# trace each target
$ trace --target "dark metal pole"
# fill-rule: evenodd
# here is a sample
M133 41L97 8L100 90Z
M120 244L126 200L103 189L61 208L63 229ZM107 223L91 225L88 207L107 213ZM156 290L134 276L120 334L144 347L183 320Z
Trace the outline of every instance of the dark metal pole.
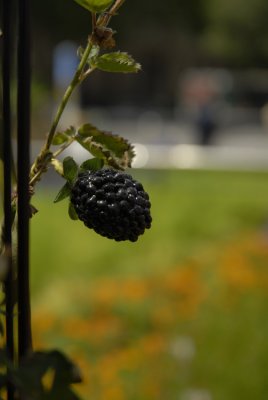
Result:
M30 0L18 0L18 95L18 129L17 133L18 149L18 157L17 161L18 175L18 340L19 360L28 354L32 349L31 319L30 302L30 287L29 264L29 221L30 213L29 202L30 198L29 191L30 146L30 89L31 85L30 62Z
M10 95L11 89L12 53L12 31L11 27L12 21L12 0L2 0L3 24L3 46L2 69L2 82L3 110L3 152L4 174L4 224L3 239L8 266L8 270L5 285L6 317L6 334L7 350L10 358L14 363L14 320L13 309L14 305L13 284L12 246L12 217L11 200L12 184L11 180L12 170L12 158L11 135L11 104ZM8 400L14 400L14 390L10 383L7 389Z

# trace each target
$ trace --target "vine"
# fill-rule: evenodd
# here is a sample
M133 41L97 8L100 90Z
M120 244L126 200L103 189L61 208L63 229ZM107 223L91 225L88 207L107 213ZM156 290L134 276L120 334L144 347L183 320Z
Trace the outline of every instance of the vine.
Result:
M79 63L74 75L62 98L50 127L44 143L30 169L28 191L30 203L34 194L36 184L42 179L42 175L51 167L64 178L65 182L55 198L55 203L69 197L69 216L73 219L81 219L88 228L92 228L98 233L111 239L136 241L139 235L144 233L145 229L150 227L151 222L149 197L140 183L124 172L126 168L130 167L135 154L132 145L124 138L99 129L89 122L79 127L67 127L64 131L57 130L60 120L72 94L90 74L97 70L114 73L137 73L142 67L128 53L112 50L115 46L114 31L109 25L118 12L125 0L73 0L91 14L92 29L84 48L78 48ZM14 347L15 354L11 355L5 343L6 338L12 333L12 340L14 341L14 326L9 327L13 332L5 332L3 321L7 316L7 292L13 290L12 296L17 292L10 286L17 285L16 263L10 264L10 241L6 239L7 229L3 223L1 237L0 282L2 282L3 292L1 307L0 334L3 345L0 349L0 400L4 399L7 393L8 400L18 399L41 400L52 400L56 399L73 400L79 399L73 389L73 384L83 381L78 368L68 357L58 350L34 351L30 348L22 360L17 353L17 343ZM65 157L62 162L58 157L75 142L88 151L90 157L79 166L72 157ZM18 205L18 194L15 186L10 202L11 216L13 229L17 229L16 220ZM30 213L32 217L38 211L30 204ZM15 310L16 298L14 298L12 318L16 318ZM12 282L7 285L7 277L12 274ZM48 374L50 384L46 383Z

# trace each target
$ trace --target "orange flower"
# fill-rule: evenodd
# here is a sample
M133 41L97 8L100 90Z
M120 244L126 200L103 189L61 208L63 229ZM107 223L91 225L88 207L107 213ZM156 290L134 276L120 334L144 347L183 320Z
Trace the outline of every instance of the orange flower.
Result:
M113 336L121 330L121 324L120 320L116 317L112 315L104 315L106 316L96 318L92 318L88 320L80 319L82 318L76 317L70 318L63 322L62 328L65 335L71 338L78 339L82 339L93 340L98 342L103 340L107 337L112 335Z

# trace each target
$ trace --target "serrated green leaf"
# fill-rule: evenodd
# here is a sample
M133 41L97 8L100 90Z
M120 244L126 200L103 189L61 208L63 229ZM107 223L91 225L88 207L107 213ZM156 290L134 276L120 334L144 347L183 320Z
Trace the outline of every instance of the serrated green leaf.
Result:
M52 145L56 145L54 146L60 145L68 141L69 139L69 137L63 132L57 132L54 136L53 138Z
M70 201L69 204L68 211L69 217L73 220L77 220L79 219L75 209L72 203Z
M96 171L102 168L104 164L103 160L99 158L93 158L88 160L87 160L80 165L80 169L84 171L89 171L87 170Z
M60 202L61 201L69 196L71 192L71 186L69 182L66 182L64 186L61 188L56 197L54 200L54 203Z
M126 139L118 135L113 134L102 130L100 130L91 124L85 124L80 127L78 131L78 135L84 138L88 138L92 139L93 144L94 143L103 145L106 149L111 151L119 158L123 156L125 152L129 150L132 146Z
M85 8L91 12L95 13L99 13L104 11L112 4L114 0L73 0L76 2L80 5Z
M93 59L93 63L94 67L99 69L103 71L117 73L136 73L141 69L141 65L134 60L128 53L122 52L113 52L111 53L107 53Z
M78 132L76 136L76 140L87 150L95 157L104 160L105 164L112 166L119 169L124 169L131 166L131 163L134 156L133 146L125 139L117 135L114 135L108 132L103 131L90 124L85 124L79 128Z
M78 166L76 162L75 162L73 158L68 156L63 161L63 177L68 181L71 183L74 181L77 175L78 171Z

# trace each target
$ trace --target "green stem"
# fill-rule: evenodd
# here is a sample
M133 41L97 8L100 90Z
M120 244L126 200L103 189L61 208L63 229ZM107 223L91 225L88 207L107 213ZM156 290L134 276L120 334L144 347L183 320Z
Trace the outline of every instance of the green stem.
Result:
M52 154L51 155L51 159L58 157L61 153L65 150L75 141L75 137L73 137L65 144L59 149ZM36 173L32 175L30 180L29 182L29 186L33 187L39 180L41 176L44 172L45 170L45 166L44 169L39 169Z
M83 78L83 70L86 64L88 57L93 46L93 44L90 39L84 52L81 60L74 76L63 97L61 104L60 104L55 117L48 135L46 143L43 151L48 151L52 142L55 133L60 119L65 108L72 93L76 87L81 81L84 77L88 75L87 72ZM116 1L104 19L99 18L98 25L107 26L110 21L112 17L122 5L125 0L116 0ZM96 15L94 12L92 15L92 26L93 32L97 22L96 19Z
M68 102L71 95L76 87L79 85L82 73L93 45L90 39L89 41L76 71L74 76L70 84L64 94L52 124L44 147L44 151L48 151L52 143L54 135L56 131L58 124Z
M61 117L72 94L76 87L82 82L83 78L83 72L85 67L91 50L93 46L92 40L90 39L87 45L79 64L71 82L67 88L64 94L60 104L58 108L50 129L45 143L39 154L36 159L31 169L30 178L30 185L34 186L44 172L46 171L49 160L48 154Z
M50 152L50 148L60 120L62 115L71 96L74 90L95 68L91 68L84 72L85 67L91 50L93 46L92 36L88 41L87 45L76 71L71 82L66 90L64 94L61 102L58 108L47 137L46 141L44 145L32 166L30 174L30 185L34 186L41 176L47 169L47 167L51 159L52 153ZM96 21L96 16L93 12L92 17L92 30L93 34L97 25L99 26L106 27L110 21L113 15L115 15L118 9L121 7L125 0L116 0L112 7L110 9L108 13L101 16Z
M37 181L38 182L40 178L40 177L44 171L44 169L39 169L37 173L31 177L30 181L29 182L29 186L33 188Z

